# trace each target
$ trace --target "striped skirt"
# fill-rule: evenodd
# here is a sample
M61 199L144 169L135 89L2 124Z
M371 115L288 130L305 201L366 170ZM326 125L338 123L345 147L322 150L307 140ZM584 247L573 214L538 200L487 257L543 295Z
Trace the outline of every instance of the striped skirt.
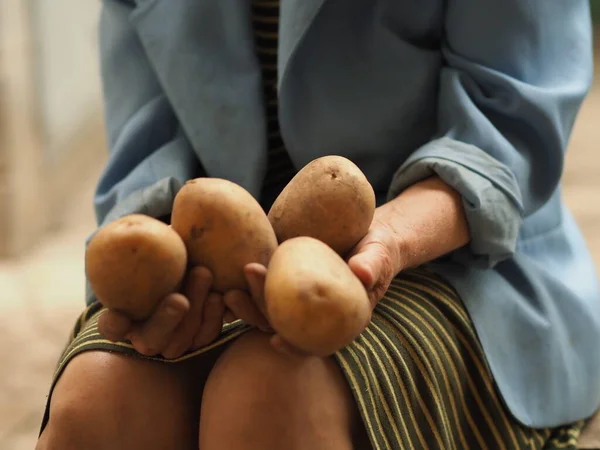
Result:
M455 450L476 449L528 450L576 449L583 422L556 429L532 429L521 425L510 415L501 399L470 319L459 297L447 283L432 273L422 270L411 270L398 276L376 308L370 325L356 341L334 356L350 385L373 449L424 449ZM129 343L113 343L102 338L97 329L98 316L103 312L100 304L93 304L81 315L58 365L52 387L70 360L79 353L89 350L102 350L132 354L137 354ZM251 328L238 321L224 326L220 338L209 346L189 353L176 360L166 360L159 357L150 359L172 364L191 358L201 358L212 349L225 345ZM48 406L41 429L48 420Z

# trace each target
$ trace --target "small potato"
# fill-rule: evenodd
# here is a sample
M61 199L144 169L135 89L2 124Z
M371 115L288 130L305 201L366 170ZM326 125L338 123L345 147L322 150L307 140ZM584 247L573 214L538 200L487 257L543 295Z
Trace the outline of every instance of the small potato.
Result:
M200 178L187 182L175 198L171 219L173 228L182 238L187 248L190 265L201 265L211 270L214 278L213 287L215 291L224 292L234 289L247 290L247 284L243 270L245 265L254 262L260 263L266 266L277 246L277 239L270 223L264 211L256 200L242 187L230 181L214 178Z
M370 321L371 313L370 302L365 288L343 259L329 247L318 240L308 237L299 237L288 240L279 246L273 256L268 269L265 287L265 299L268 317L272 326L281 337L298 348L312 355L321 356L329 356L349 344L363 331Z
M365 176L357 166L348 159L338 156L325 156L312 161L301 170L296 175L284 189L271 207L268 216L280 243L294 237L307 236L318 239L330 246L339 254L344 256L365 236L371 224L375 208L375 195L372 187Z
M135 320L142 320L148 317L161 299L178 290L185 273L187 262L187 255L183 241L169 226L158 220L145 215L133 214L114 221L101 228L92 238L87 249L85 259L86 271L91 287L101 303L107 307L123 313Z

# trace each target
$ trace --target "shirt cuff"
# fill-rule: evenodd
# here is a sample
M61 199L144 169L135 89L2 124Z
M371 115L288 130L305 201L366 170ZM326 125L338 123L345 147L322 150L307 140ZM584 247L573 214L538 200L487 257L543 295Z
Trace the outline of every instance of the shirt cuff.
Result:
M471 238L469 246L453 252L451 257L461 263L480 268L489 268L514 254L522 219L522 207L520 190L515 177L507 167L477 147L448 138L442 138L430 142L413 153L405 163L395 173L388 191L388 200L393 199L408 187L433 175L438 176L461 195Z
M100 228L105 225L124 216L132 214L142 214L159 219L170 216L175 196L182 186L180 181L171 177L167 177L160 180L151 185L133 192L121 201L116 204L106 215L100 225ZM86 277L86 304L89 305L97 300ZM92 238L95 233L86 240L86 248Z

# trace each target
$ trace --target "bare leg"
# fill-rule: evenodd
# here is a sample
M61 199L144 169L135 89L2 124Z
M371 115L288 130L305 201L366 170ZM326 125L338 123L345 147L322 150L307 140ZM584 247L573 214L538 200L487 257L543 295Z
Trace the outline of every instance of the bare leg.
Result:
M158 363L114 353L93 351L81 354L71 361L56 385L51 402L49 421L38 443L37 450L61 450L180 449L198 450L197 434L199 417L198 405L201 397L201 387L198 370L188 362L175 365Z
M217 362L207 381L202 401L200 431L200 450L254 450L308 449L347 450L353 449L353 430L359 429L358 412L349 388L339 368L332 359L292 357L280 354L273 350L268 342L269 336L258 332L249 332L230 346ZM356 448L364 449L371 448L367 445Z

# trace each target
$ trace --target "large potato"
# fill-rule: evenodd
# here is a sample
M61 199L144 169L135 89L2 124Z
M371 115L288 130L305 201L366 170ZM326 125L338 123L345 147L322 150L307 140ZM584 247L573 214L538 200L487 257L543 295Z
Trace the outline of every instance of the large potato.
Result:
M354 340L367 326L371 316L370 302L365 288L342 258L324 243L309 237L298 237L289 240L280 245L274 254L268 269L265 287L265 299L268 317L273 328L282 338L300 349L317 356L328 356L343 348Z
M340 255L346 255L366 234L371 224L375 208L375 195L372 187L365 176L357 166L348 159L338 156L325 156L312 161L301 170L297 174L284 189L271 207L268 215L280 243L293 237L308 236L318 239L330 246Z
M277 239L265 213L257 201L242 187L230 181L214 178L200 178L187 182L178 193L175 199L171 219L172 227L182 238L187 248L190 265L207 267L214 274L213 289L222 292L234 289L247 289L247 283L243 271L244 265L255 262L267 265L277 245Z
M187 262L186 249L179 235L162 222L148 216L133 214L114 221L101 228L92 238L87 249L85 260L87 276L91 286L98 299L104 306L124 313L134 320L141 320L147 318L159 301L167 295L178 290L185 273Z

